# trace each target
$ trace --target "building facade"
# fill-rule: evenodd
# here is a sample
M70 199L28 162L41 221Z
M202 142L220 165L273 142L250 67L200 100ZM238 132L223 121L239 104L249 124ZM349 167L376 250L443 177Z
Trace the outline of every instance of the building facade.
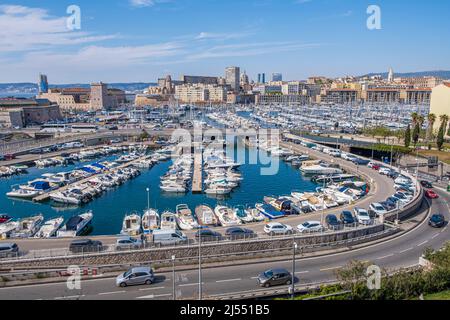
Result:
M0 99L0 127L16 127L21 128L33 125L38 125L48 123L48 122L62 120L62 115L59 106L46 99L15 99L10 98L6 99Z
M238 93L240 88L240 68L238 67L233 66L231 67L226 68L225 73L226 84L230 86L232 90Z
M450 82L444 82L444 83L434 88L433 87L431 98L431 107L430 112L435 114L437 117L438 128L441 125L440 120L440 115L448 115L450 118Z

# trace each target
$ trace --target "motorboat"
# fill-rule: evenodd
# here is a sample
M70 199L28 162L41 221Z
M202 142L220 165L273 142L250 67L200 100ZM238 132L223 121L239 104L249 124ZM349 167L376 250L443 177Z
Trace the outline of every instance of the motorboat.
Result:
M123 223L121 233L123 235L136 236L141 234L141 219L140 215L136 214L129 214L131 215L126 215L123 221Z
M239 218L242 222L243 223L250 223L254 221L254 219L252 215L248 214L248 213L243 206L236 206L236 208L235 210L237 218Z
M48 181L42 179L39 179L31 181L26 185L22 185L18 187L21 189L35 192L38 192L38 194L43 194L51 191L55 189L57 186L53 185Z
M22 199L31 199L39 195L40 193L40 192L36 190L18 189L13 189L13 190L9 192L6 194L8 197Z
M26 238L33 237L40 228L44 220L44 219L43 215L38 215L36 216L24 218L19 220L18 227L11 233L10 237L13 238Z
M0 214L0 224L2 224L10 222L12 219L11 217L5 214Z
M275 219L281 218L285 216L285 213L282 212L277 210L272 206L268 204L259 203L255 205L256 209L258 209L263 215L272 220Z
M0 236L7 238L5 237L7 237L19 227L19 222L15 221L11 221L1 224L0 225Z
M90 211L85 213L71 217L62 228L57 231L57 238L70 237L74 237L82 235L87 234L91 226L93 217L93 213Z
M176 230L177 228L177 222L176 215L173 213L169 211L166 211L161 214L160 230Z
M308 166L304 167L303 165L300 169L305 175L321 175L338 174L342 174L343 170L339 168L334 167L325 165L324 164L321 164L317 165Z
M179 184L172 183L165 185L163 183L160 187L160 189L166 192L171 193L184 193L186 192L186 188Z
M266 220L266 218L258 209L254 208L246 208L248 209L245 209L247 215L251 215L254 221L258 222L262 222L262 221Z
M227 227L229 226L233 226L241 224L241 220L236 216L236 214L235 210L233 210L225 206L217 206L214 211L220 222L222 226Z
M80 205L83 201L83 193L78 189L71 189L73 190L69 190L60 192L54 192L49 195L51 200L55 202L61 203L68 204Z
M219 222L217 217L214 212L209 206L205 205L201 205L196 207L195 212L198 222L200 226L218 226Z
M232 188L225 184L211 184L205 191L206 194L211 195L226 195L232 192Z
M59 217L47 221L43 224L39 230L34 236L34 238L48 238L55 237L57 233L58 230L60 229L64 222L64 218L63 217Z
M142 226L143 232L146 236L147 235L160 228L160 217L157 211L153 209L149 209L144 212L144 213L142 217Z
M198 224L193 215L192 212L186 204L181 204L176 206L176 213L177 223L180 229L183 230L191 230L197 228L198 228Z

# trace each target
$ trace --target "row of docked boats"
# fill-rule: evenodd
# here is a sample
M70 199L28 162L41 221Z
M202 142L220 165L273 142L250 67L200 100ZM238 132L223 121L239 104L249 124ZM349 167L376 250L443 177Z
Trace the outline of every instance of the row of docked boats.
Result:
M173 230L178 229L187 231L204 227L216 227L221 226L228 227L247 223L264 221L267 218L257 209L244 208L242 205L235 208L219 205L213 209L207 205L200 205L195 208L194 212L185 204L178 204L175 211L176 212L166 211L160 214L154 209L147 209L141 217L138 213L133 213L125 216L122 226L121 234L125 235L136 236L142 234L149 234L156 230Z
M193 167L194 162L193 158L191 154L185 154L178 157L170 167L167 173L161 177L160 189L165 192L170 193L186 193L189 187L189 183L192 179Z
M19 174L26 173L28 167L24 165L17 165L13 166L0 166L0 178L8 177Z
M236 171L240 166L241 164L234 161L225 155L223 148L217 149L208 149L203 152L204 162L204 168L205 178L204 182L205 188L205 193L209 195L228 195L236 188L237 188L243 179L241 173Z
M82 214L73 216L67 220L64 225L64 217L58 217L45 221L43 215L40 214L35 216L23 218L16 221L6 215L1 215L2 219L0 219L0 236L3 238L42 238L65 237L74 237L86 234L91 227L93 216L93 212L87 212Z

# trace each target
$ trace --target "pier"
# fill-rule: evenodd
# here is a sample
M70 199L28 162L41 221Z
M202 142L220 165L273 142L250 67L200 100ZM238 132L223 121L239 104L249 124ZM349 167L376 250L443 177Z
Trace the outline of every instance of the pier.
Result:
M197 194L201 194L203 191L203 155L200 149L200 152L196 152L194 155L194 170L192 184L192 193Z
M46 201L50 199L50 193L55 192L62 192L67 190L73 186L73 185L86 183L87 182L93 178L98 175L103 174L103 172L100 173L96 174L95 174L83 179L77 181L54 190L45 193L41 195L37 196L33 198L33 202L42 202ZM141 157L137 159L127 163L125 163L116 167L111 169L113 169L118 170L132 165L137 162L151 158L151 156L146 155L148 156Z

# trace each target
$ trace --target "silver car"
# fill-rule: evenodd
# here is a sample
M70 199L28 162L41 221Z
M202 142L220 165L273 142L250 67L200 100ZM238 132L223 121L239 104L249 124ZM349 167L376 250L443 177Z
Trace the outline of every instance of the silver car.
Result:
M124 288L124 287L138 285L150 285L154 283L155 278L154 273L152 269L148 267L136 267L138 268L133 268L126 272L119 275L116 279L116 286Z

